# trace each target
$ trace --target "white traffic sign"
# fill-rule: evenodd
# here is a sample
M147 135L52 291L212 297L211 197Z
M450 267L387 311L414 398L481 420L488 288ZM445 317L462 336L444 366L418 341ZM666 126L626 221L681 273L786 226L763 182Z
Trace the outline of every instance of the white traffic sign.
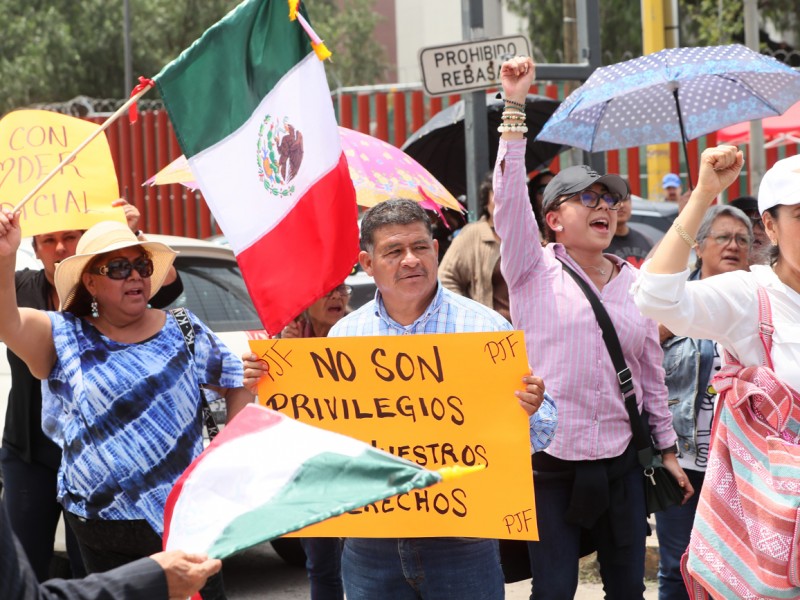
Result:
M503 61L515 56L530 56L529 41L523 36L508 36L498 38L458 43L421 49L419 55L424 87L427 94L434 96L451 94L494 87L500 84L499 73Z

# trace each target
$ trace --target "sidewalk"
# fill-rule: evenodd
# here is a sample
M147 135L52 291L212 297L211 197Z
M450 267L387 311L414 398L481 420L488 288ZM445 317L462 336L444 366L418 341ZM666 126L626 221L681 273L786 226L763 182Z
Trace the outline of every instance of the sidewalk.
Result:
M581 582L575 596L575 600L604 600L604 594L601 583L597 583ZM524 581L506 585L505 589L506 595L506 600L528 600L530 593L530 581ZM658 598L657 585L656 581L648 580L646 583L646 590L644 596L645 600L655 600Z

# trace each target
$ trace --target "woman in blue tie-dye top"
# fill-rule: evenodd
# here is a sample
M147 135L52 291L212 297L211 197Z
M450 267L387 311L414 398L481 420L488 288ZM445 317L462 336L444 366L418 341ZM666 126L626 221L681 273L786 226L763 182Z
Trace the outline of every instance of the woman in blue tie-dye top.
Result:
M76 534L89 572L102 571L160 550L166 496L181 473L202 450L202 438L200 385L217 391L226 398L230 418L253 398L242 386L242 362L195 316L188 312L194 338L194 356L190 351L174 315L148 307L148 300L159 289L176 253L162 243L142 242L122 223L103 222L89 229L80 240L76 254L58 265L54 281L62 302L59 313L17 308L13 282L15 255L21 238L18 217L0 213L0 337L29 367L32 373L43 380L42 428L64 451L58 478L58 497ZM223 592L215 592L204 597L225 597Z

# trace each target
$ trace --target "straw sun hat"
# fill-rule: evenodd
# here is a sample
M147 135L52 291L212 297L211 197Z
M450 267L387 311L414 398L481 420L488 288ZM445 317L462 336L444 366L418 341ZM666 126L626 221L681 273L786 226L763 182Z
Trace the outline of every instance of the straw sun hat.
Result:
M102 254L129 247L140 246L149 253L154 265L154 270L151 279L150 298L157 293L164 281L177 253L165 244L139 240L126 224L112 221L104 221L93 226L82 235L76 247L76 254L62 261L57 265L54 278L56 290L61 301L59 310L68 310L75 299L84 271L94 258Z

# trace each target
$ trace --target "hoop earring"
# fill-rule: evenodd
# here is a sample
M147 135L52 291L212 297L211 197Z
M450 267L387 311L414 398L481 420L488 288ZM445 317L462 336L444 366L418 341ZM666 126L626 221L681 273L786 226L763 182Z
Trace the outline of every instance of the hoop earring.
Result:
M92 301L90 306L91 312L91 316L94 318L98 318L99 316L98 304L95 297L92 297Z

